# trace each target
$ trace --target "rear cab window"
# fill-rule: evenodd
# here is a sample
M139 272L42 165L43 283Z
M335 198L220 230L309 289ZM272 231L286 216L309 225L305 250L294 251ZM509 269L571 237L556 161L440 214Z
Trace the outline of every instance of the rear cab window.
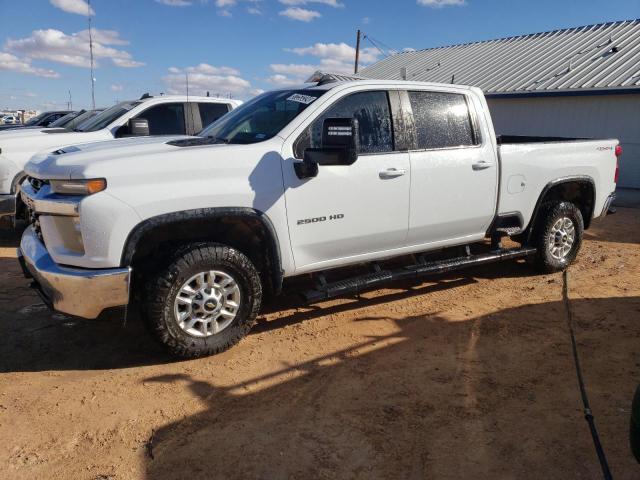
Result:
M409 91L408 94L414 118L416 134L416 148L420 150L429 149L452 148L479 145L479 141L467 100L466 95L457 93L424 91Z
M224 115L230 111L230 105L225 103L213 103L198 103L198 107L201 119L202 128L205 128Z

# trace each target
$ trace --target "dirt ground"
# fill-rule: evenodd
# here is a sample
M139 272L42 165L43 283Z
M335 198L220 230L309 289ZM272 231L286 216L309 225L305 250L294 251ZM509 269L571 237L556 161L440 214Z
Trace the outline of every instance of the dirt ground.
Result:
M361 299L346 298L306 308L292 296L278 299L262 316L254 332L238 346L218 356L191 361L170 361L134 320L129 323L77 321L47 311L20 274L14 254L18 235L0 231L0 477L6 479L208 479L213 478L320 479L446 479L599 478L600 470L581 407L562 303L560 274L538 276L522 262L503 263L420 282L399 284L364 294ZM640 479L640 468L629 452L628 433L631 397L640 377L640 210L620 208L618 214L597 222L588 233L577 263L570 270L570 289L580 352L593 411L615 479Z

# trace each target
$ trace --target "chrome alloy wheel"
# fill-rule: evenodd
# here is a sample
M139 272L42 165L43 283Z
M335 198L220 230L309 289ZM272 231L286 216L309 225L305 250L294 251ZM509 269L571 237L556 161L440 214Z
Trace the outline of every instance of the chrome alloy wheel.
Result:
M564 260L571 250L575 240L575 227L573 221L567 217L562 217L556 221L550 231L548 238L548 248L551 255L558 260Z
M181 329L191 335L198 337L208 337L219 333L231 325L239 310L241 298L240 288L233 277L222 271L213 270L196 274L184 283L178 292L174 304L174 312L176 320Z

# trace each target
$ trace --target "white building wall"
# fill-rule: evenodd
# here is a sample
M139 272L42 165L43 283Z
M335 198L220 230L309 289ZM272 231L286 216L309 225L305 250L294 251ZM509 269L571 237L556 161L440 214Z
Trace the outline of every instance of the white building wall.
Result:
M618 185L622 187L640 188L640 93L630 95L607 95L552 97L502 98L488 99L497 134L607 138L618 138L623 148L623 154L620 161L620 176Z

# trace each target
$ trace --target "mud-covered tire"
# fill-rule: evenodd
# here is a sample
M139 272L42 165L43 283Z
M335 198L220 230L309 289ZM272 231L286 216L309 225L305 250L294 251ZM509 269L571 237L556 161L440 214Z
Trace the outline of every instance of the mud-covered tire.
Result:
M575 259L581 246L584 228L584 221L580 210L574 203L564 201L543 204L533 234L532 243L537 249L534 263L537 269L544 273L551 273L565 270Z
M156 338L164 345L171 354L184 358L192 358L217 354L236 344L248 333L255 322L262 301L262 288L259 275L254 265L244 254L233 248L222 244L209 243L189 245L181 249L166 266L145 281L144 296L142 304L142 313L147 325ZM177 297L184 294L185 283L195 276L215 271L221 272L234 280L234 287L237 286L239 300L234 319L218 333L209 333L206 328L203 336L197 336L189 332L186 328L185 322L181 325L177 317Z

